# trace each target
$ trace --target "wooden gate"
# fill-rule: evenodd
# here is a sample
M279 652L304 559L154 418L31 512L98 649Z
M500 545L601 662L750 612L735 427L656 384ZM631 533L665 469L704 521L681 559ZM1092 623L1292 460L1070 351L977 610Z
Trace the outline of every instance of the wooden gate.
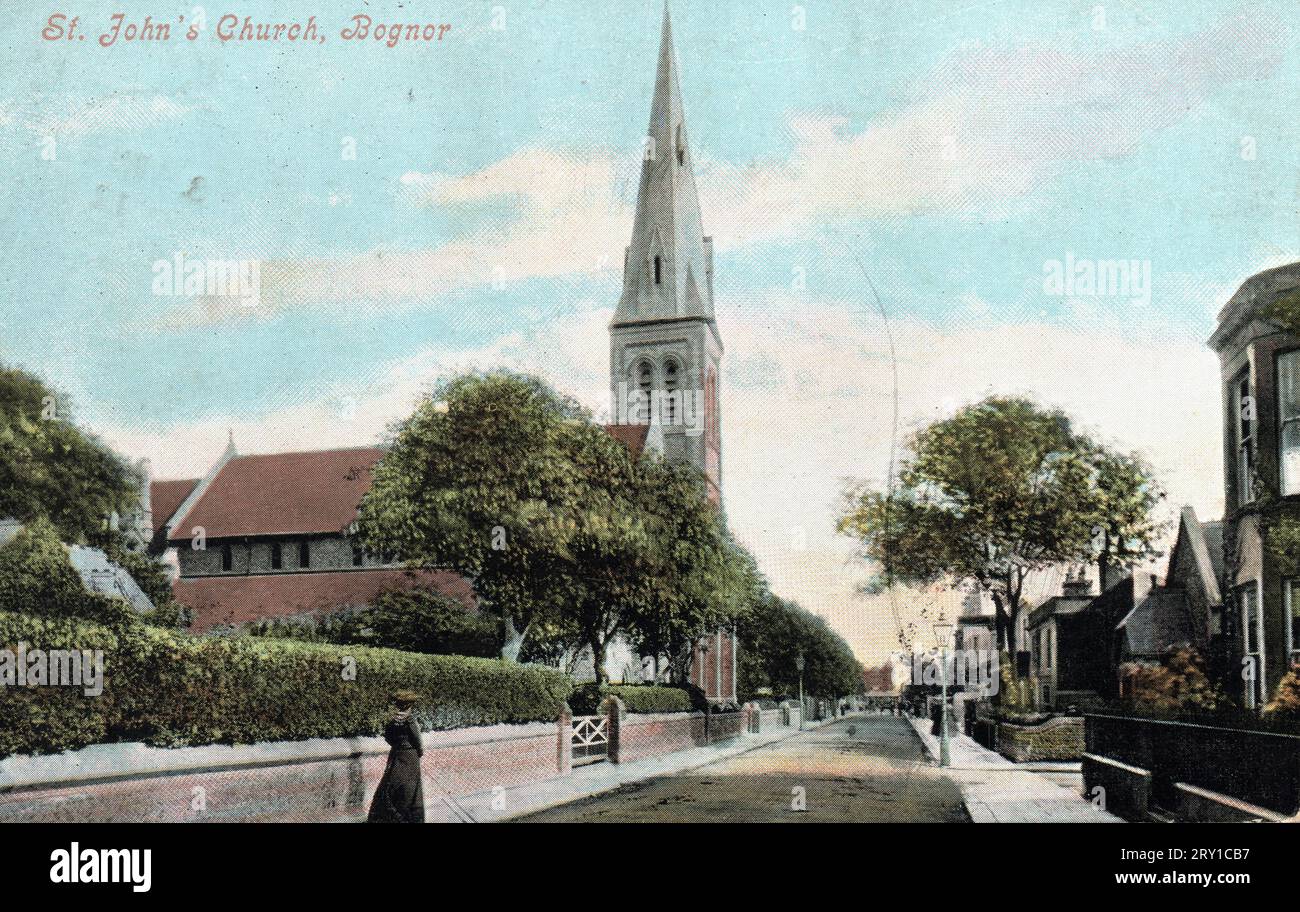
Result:
M572 718L572 763L576 766L608 760L609 738L609 720L607 716L588 716Z

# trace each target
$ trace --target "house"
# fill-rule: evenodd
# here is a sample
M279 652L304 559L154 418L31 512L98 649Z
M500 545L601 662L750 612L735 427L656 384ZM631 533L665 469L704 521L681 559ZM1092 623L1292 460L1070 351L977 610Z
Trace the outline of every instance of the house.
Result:
M1296 555L1273 552L1265 544L1265 528L1300 519L1300 339L1267 318L1267 309L1277 301L1300 297L1300 262L1261 272L1246 281L1220 311L1217 328L1207 344L1220 356L1223 427L1225 500L1222 609L1219 626L1224 650L1246 673L1232 678L1247 706L1262 707L1271 697L1283 675L1300 660L1300 576L1292 564Z
M1096 598L1091 581L1081 569L1077 574L1067 574L1061 585L1060 593L1047 599L1027 614L1026 633L1030 655L1030 673L1038 705L1047 708L1095 699L1108 664L1107 655L1102 645L1105 640L1104 628L1098 624L1097 613L1088 610Z
M1109 585L1099 595L1083 571L1066 577L1058 594L1030 612L1027 628L1031 649L1031 666L1038 704L1044 708L1058 708L1125 696L1133 665L1157 665L1172 649L1189 646L1206 658L1215 674L1223 672L1223 648L1219 631L1223 608L1219 584L1223 564L1213 556L1221 549L1222 523L1201 523L1190 506L1181 511L1178 532L1163 583L1151 572L1109 573Z

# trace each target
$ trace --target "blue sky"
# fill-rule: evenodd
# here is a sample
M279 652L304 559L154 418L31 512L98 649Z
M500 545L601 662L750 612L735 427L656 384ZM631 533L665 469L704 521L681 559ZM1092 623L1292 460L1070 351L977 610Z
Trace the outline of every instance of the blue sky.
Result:
M674 2L676 45L706 227L718 241L717 309L725 342L724 455L729 514L779 588L832 618L866 656L885 648L832 523L840 479L884 473L892 398L883 321L865 287L863 267L880 290L898 341L904 430L996 389L1030 392L1154 460L1174 498L1208 514L1220 509L1215 362L1204 348L1217 309L1247 275L1295 257L1300 124L1294 114L1300 59L1289 3L1103 4L1092 2L803 2L803 22L792 2ZM110 11L99 2L71 8L87 41L41 42L47 8L12 10L0 24L0 145L8 171L0 195L7 235L0 263L0 360L37 370L72 396L79 418L125 451L152 459L161 475L193 474L213 459L230 427L245 451L368 443L440 372L501 362L539 371L598 410L605 405L605 327L618 294L659 40L660 0L626 0L595 11L589 2L363 3L376 22L451 22L443 42L385 47L340 40L353 4L309 4L328 40L322 45L224 45L212 36L221 13L285 22L274 2L210 6L200 40L98 47ZM152 294L153 263L176 256L261 262L264 297L258 307ZM1128 295L1045 295L1044 265L1066 257L1150 263L1150 301ZM129 3L128 19L193 17L192 7Z

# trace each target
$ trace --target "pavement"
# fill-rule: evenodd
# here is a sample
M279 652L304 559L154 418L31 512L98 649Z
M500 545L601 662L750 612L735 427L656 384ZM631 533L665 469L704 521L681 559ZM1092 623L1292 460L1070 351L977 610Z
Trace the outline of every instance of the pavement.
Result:
M975 823L1122 823L1121 819L1098 808L1078 791L1052 781L1073 770L1066 764L1036 765L1029 767L1019 765L984 747L963 734L954 734L950 736L950 766L941 770L960 790L967 811ZM933 763L937 765L940 750L938 738L930 733L931 724L928 720L911 719L911 724Z
M854 715L679 773L639 778L616 789L522 817L523 822L655 822L659 823L726 822L969 822L958 788L929 763L905 719L879 715Z
M437 782L425 777L426 821L437 823L502 822L614 791L646 780L676 776L783 742L801 734L798 729L782 727L759 735L745 734L726 742L624 764L603 762L575 768L568 777L462 796L451 796L438 789ZM806 722L805 731L812 731L837 720Z

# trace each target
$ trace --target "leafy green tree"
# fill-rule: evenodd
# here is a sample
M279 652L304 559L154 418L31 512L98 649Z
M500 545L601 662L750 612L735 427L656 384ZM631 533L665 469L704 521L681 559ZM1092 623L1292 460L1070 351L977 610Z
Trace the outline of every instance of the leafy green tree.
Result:
M1103 588L1113 567L1127 568L1157 556L1156 542L1165 527L1153 514L1165 496L1146 461L1140 455L1118 452L1101 445L1093 445L1086 455L1093 469L1090 497L1093 505L1092 547Z
M410 565L444 567L471 578L480 600L502 615L507 630L502 656L516 660L532 627L559 619L570 595L566 583L571 552L590 494L567 441L573 427L587 421L586 413L572 400L559 397L538 378L502 371L461 375L442 382L395 431L393 444L373 472L373 484L360 505L357 534L364 546L375 553L394 552Z
M864 556L880 567L885 586L900 582L972 581L989 592L995 604L998 641L1003 649L1018 651L1018 620L1025 581L1032 572L1089 556L1099 508L1093 495L1092 445L1073 430L1067 416L1022 398L992 397L919 431L912 442L910 457L903 463L895 489L883 492L862 488L850 492L838 529L861 540Z
M603 657L610 640L624 632L630 611L646 617L662 596L665 543L645 509L647 484L627 448L592 423L587 412L534 377L498 371L448 379L397 429L393 446L376 468L372 487L361 505L357 534L370 550L398 552L409 564L453 569L472 579L480 599L502 615L507 633L501 655L516 660L531 632L545 633L545 650L591 647L598 676L603 677Z
M761 687L770 688L777 697L798 695L800 676L797 663L799 656L804 659L803 682L805 695L832 698L858 693L862 687L862 668L843 639L833 632L825 622L791 602L768 593L740 619L738 630L742 661L738 668L738 682L743 698L748 699Z
M698 470L651 455L638 462L635 473L636 509L646 519L650 565L646 569L654 590L646 598L626 604L625 614L628 635L643 655L667 658L672 681L685 681L693 643L706 632L733 624L763 586L752 557L730 537L721 512L707 499Z
M0 517L11 516L27 524L43 517L52 523L63 541L99 545L107 536L107 519L113 512L125 517L137 511L142 480L136 470L99 440L73 423L67 400L30 373L0 366Z

